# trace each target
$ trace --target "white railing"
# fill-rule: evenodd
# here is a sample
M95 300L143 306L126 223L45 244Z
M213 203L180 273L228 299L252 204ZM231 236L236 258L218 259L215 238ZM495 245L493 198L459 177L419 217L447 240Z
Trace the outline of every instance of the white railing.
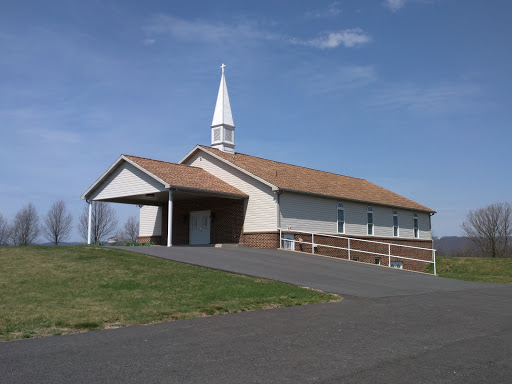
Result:
M356 238L352 238L343 236L293 230L284 230L279 227L280 249L283 249L283 243L291 243L294 251L295 242L303 244L307 244L311 245L311 253L315 255L315 247L319 246L336 249L347 250L348 254L348 260L351 260L351 250L354 252L369 254L388 257L388 266L391 266L391 258L395 258L423 262L433 264L434 271L434 275L436 275L436 261L435 257L436 251L435 249L418 247L398 244L376 241ZM391 246L396 247L400 247L414 249L431 252L432 254L432 260L427 260L395 255L391 254ZM388 253L382 253L362 250L351 247L351 241L364 242L376 244L388 245ZM317 236L343 239L347 239L347 247L334 246L315 242L314 238L315 234ZM295 240L295 234L306 234L311 236L311 243L303 240ZM283 238L283 232L294 235L293 239Z

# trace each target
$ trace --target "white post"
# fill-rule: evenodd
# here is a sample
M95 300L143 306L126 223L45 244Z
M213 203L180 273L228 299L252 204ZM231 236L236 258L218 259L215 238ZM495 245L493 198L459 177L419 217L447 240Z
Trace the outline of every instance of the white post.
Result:
M348 250L348 260L350 260L350 238L348 238L348 248L347 246Z
M173 206L173 191L169 189L168 213L168 217L167 234L167 247L171 247L172 245L172 226Z
M436 263L435 254L436 252L434 248L433 250L433 254L434 270L434 275L436 275Z
M91 237L92 219L92 201L88 200L87 201L88 205L89 203L88 216L88 237L87 244L90 245L91 243Z
M282 249L282 230L283 229L279 228L279 237L280 247L278 248Z
M391 267L391 253L390 249L391 245L392 244L388 243L388 267Z
M315 247L314 240L314 235L312 232L311 236L312 250L312 254L314 254L314 245Z

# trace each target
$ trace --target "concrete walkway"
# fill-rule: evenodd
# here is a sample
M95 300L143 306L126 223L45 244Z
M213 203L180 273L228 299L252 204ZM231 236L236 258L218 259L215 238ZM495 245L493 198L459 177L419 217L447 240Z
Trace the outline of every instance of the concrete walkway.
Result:
M0 382L5 383L472 383L509 383L512 376L512 286L465 283L405 272L291 253L273 251L176 247L172 250L144 247L145 251L176 259L188 257L188 262L222 265L222 269L239 270L268 277L278 276L280 280L300 281L309 286L324 286L337 293L352 292L342 302L310 305L241 313L73 335L0 343Z

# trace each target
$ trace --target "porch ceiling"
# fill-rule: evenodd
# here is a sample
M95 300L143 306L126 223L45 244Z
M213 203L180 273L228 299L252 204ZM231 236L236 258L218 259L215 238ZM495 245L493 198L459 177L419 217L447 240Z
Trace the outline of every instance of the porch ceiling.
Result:
M169 198L169 194L167 190L162 192L151 193L145 194L141 194L104 199L96 199L93 201L100 201L118 203L138 205L149 205L158 206L167 205ZM173 190L173 201L175 202L179 201L203 199L211 197L241 200L244 196L228 195L220 193L206 192L194 192L179 190Z

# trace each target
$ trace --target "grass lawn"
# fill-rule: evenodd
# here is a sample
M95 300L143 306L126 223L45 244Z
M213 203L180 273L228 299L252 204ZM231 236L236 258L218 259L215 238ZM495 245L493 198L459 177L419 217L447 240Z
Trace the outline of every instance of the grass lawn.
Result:
M83 246L67 247L0 247L0 340L46 336L131 325L173 320L243 311L339 300L338 296L269 280L238 275L179 263L106 247Z
M452 278L461 280L498 283L512 283L512 258L495 258L453 257L441 257L436 257L437 271L438 275L442 277ZM429 264L426 272L433 273L433 265Z

